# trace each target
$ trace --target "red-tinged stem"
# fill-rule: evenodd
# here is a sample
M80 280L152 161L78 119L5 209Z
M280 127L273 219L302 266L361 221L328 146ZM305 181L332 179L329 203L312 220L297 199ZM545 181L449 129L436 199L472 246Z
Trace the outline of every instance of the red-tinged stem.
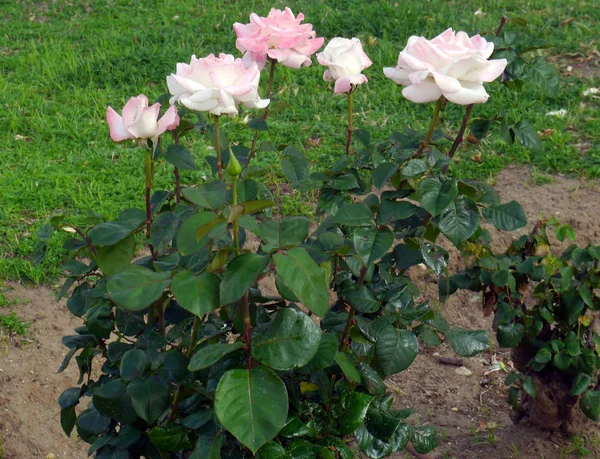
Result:
M222 169L223 169L222 163L221 150L221 141L219 123L219 115L214 115L214 121L216 141L217 166L219 180L223 179Z
M350 148L352 139L353 129L353 100L352 96L353 92L352 88L348 94L348 113L347 134L346 151L346 155L350 155Z
M460 145L464 139L463 137L469 121L471 111L473 107L473 103L466 106L466 110L458 133L452 146L448 153L449 158L452 159L454 156ZM449 165L446 165L441 172L445 173Z
M354 323L355 311L352 307L348 315L348 316L340 345L340 352L344 352L346 350L349 343L349 337L351 328ZM368 269L366 267L362 267L360 272L360 276L357 283L357 287L361 287L364 283Z
M175 167L174 166L175 187L175 191L176 203L179 204L180 202L181 190L180 181L180 177L179 168ZM177 146L179 143L179 137L176 131L177 130L172 130L174 141L174 142Z
M500 23L495 33L496 36L499 36L504 26L508 20L509 19L505 16L502 16Z

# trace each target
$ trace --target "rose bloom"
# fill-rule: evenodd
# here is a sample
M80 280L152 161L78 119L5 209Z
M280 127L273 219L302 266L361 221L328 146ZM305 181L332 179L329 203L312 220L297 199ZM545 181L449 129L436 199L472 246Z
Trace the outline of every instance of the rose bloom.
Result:
M325 38L316 38L316 32L312 30L312 23L300 24L305 16L300 12L296 18L291 9L286 7L284 11L272 8L267 18L261 17L254 13L250 14L250 24L235 23L233 27L237 36L236 47L240 52L245 53L243 57L244 62L247 67L254 61L262 71L268 57L277 61L288 67L298 68L311 65L310 56L316 52L323 44Z
M317 59L320 64L330 68L324 72L323 77L325 81L335 81L334 93L338 94L347 93L351 90L353 86L359 85L368 81L366 77L360 73L366 68L372 65L372 62L363 50L360 40L356 38L349 39L337 37L332 39L321 53L317 53Z
M175 73L167 77L168 88L173 97L169 100L172 104L177 101L192 110L208 112L215 115L224 115L234 116L238 114L236 105L240 103L249 108L265 108L269 103L269 99L260 99L258 92L260 73L255 63L246 69L241 59L234 59L233 55L222 54L217 58L212 54L205 58L199 59L192 55L190 64L178 63Z
M431 40L414 36L410 37L407 46L400 52L396 68L384 68L384 75L405 87L401 93L409 100L419 103L434 101L443 96L453 103L464 105L486 102L489 97L483 86L482 82L491 82L502 74L507 64L506 59L488 60L494 49L494 45L478 35L470 37L464 32L455 33L451 28Z
M153 146L156 146L158 136L167 130L174 130L179 124L180 119L175 106L171 106L163 115L159 120L157 120L161 104L156 102L153 106L148 106L148 98L144 95L140 95L136 97L131 97L124 107L122 112L122 116L117 113L113 108L109 106L106 114L112 140L116 142L128 139L139 140L143 140L152 139Z

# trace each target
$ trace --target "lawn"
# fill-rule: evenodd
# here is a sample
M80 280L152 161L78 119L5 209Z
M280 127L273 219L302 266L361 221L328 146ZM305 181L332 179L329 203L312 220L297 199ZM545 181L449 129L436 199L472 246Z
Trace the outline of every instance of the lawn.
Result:
M271 7L291 7L295 13L302 11L318 33L328 39L336 36L359 37L374 64L365 72L370 81L355 96L355 127L370 130L375 139L384 139L394 130L409 127L424 131L431 115L432 104L416 105L403 99L400 88L383 76L382 67L394 65L410 34L431 37L450 27L473 33L494 31L502 15L525 18L530 32L554 46L542 52L558 65L562 76L559 96L550 98L532 86L517 94L497 84L487 85L491 101L474 109L474 116L486 116L502 106L512 120L527 118L543 136L543 149L537 153L495 139L460 149L461 160L452 167L455 175L490 179L509 162L531 165L540 180L551 180L544 175L557 173L600 177L600 128L598 96L584 95L584 89L600 86L598 39L600 35L600 6L597 2L565 0L411 1L316 0L267 2L260 0L205 2L187 0L105 1L96 0L60 1L0 0L0 11L4 25L0 39L0 89L0 279L25 279L37 282L58 277L63 256L61 236L52 238L49 257L42 266L34 267L30 260L37 230L45 219L56 213L73 214L91 208L111 218L124 208L143 205L143 153L131 144L115 144L109 139L105 116L108 104L120 111L126 100L141 93L154 100L167 91L165 77L175 70L176 62L189 62L190 56L224 52L237 54L232 23L247 22L250 11L266 15ZM301 147L317 168L329 163L343 151L346 104L343 97L336 97L322 78L323 69L315 62L311 67L295 70L278 67L275 76L275 101L289 102L293 106L273 116L261 140ZM181 173L184 184L199 183L210 169L202 159L208 147L202 138L190 144L200 170ZM277 192L281 177L275 152L258 157L262 179ZM239 119L223 123L232 140L248 143L254 133L238 122L253 114L243 110ZM298 195L281 194L279 204L287 214L310 212L310 206ZM157 171L157 188L170 182L171 168L162 164ZM457 107L449 107L442 117L455 127L463 112ZM564 117L546 116L547 111L567 110ZM519 26L509 23L506 32Z

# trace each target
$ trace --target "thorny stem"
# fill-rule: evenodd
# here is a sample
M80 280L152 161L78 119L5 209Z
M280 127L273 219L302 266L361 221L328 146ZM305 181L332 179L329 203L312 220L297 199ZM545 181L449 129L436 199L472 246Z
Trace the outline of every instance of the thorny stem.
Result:
M277 60L273 59L269 59L270 63L269 77L266 96L266 100L271 98L273 80L274 78L274 71L276 66ZM250 150L245 167L246 168L249 166L250 162L254 157L256 153L256 143L258 139L259 134L259 130L256 130L252 141ZM264 113L262 119L266 120L268 116L270 104L265 107Z
M509 19L505 16L502 16L500 23L495 33L496 36L499 36L504 26L508 20Z
M343 334L342 339L340 346L340 352L344 352L347 348L349 341L349 337L351 328L354 322L355 310L352 308L348 316ZM366 276L368 270L367 267L363 267L360 272L360 276L357 283L357 287L361 287L364 283Z
M175 187L175 191L176 203L179 204L180 202L181 191L180 180L179 168L175 167L174 166ZM177 133L176 130L172 130L174 141L174 142L177 146L179 143L179 138Z
M222 169L221 146L221 141L219 125L219 115L214 115L214 121L216 141L217 166L219 180L222 180Z
M346 151L346 155L350 155L350 147L352 139L353 129L353 101L352 94L354 88L351 89L348 94L348 121L347 134Z
M436 102L436 104L433 117L428 130L426 134L425 138L416 152L414 156L419 156L428 145L430 144L433 133L438 122L441 109L443 102L443 97L440 97Z
M184 385L182 384L178 386L167 419L168 422L172 422L176 414L178 405L182 398L184 389ZM196 345L197 335L200 323L200 319L197 315L194 318L193 326L190 338L190 344L186 352L186 357L190 358Z
M464 139L463 136L468 124L468 122L472 108L473 108L473 104L466 105L466 110L458 133L452 146L448 153L449 158L452 159L461 143L462 143ZM449 165L446 165L442 170L443 173L445 173Z

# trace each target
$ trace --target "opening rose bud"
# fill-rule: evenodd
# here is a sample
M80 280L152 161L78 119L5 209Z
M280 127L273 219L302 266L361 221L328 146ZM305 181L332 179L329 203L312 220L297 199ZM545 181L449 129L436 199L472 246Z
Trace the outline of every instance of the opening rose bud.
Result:
M341 94L350 92L352 88L368 81L366 77L361 72L366 68L372 65L372 62L363 50L360 40L356 38L349 39L337 37L332 39L321 53L317 53L317 59L320 64L330 68L324 72L323 78L326 82L335 81L334 93Z
M255 62L260 70L264 68L267 58L273 59L288 67L295 68L312 65L310 57L323 45L324 41L322 37L316 38L316 32L312 30L312 23L301 24L305 16L300 12L296 18L291 9L286 7L284 11L272 9L267 17L261 17L254 13L250 14L250 24L235 23L233 27L237 36L236 47L240 52L244 53L243 60L246 67Z
M148 98L144 95L140 95L136 97L131 97L124 107L122 112L122 116L117 113L113 108L109 106L106 115L112 141L119 142L128 139L145 141L151 139L155 147L159 136L167 130L174 130L179 124L180 119L175 106L171 106L158 121L158 117L161 105L160 103L156 103L152 106L148 106Z
M191 110L206 112L219 116L224 115L234 116L238 114L236 105L241 103L248 108L265 108L269 103L269 99L261 99L258 94L260 72L255 64L247 68L243 64L241 59L236 59L231 55L221 54L218 58L212 54L207 57L199 59L192 55L190 64L178 63L175 73L167 77L167 84L172 97L170 103L179 102Z
M495 45L478 35L470 37L464 32L455 33L452 29L448 29L432 40L414 36L409 38L407 46L399 53L398 64L395 68L384 68L384 74L398 84L406 86L401 93L409 100L419 103L435 101L443 96L453 103L467 105L486 102L489 97L482 84L493 81L502 74L507 64L506 58L489 60Z

